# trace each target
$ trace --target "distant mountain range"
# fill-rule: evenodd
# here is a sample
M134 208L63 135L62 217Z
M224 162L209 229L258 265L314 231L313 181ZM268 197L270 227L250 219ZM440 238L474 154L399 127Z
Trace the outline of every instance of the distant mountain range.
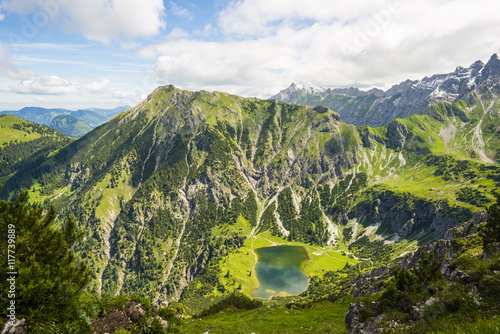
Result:
M459 67L452 73L435 75L418 80L407 80L390 88L386 91L375 89L364 91L354 88L314 88L302 84L294 83L286 89L271 97L273 99L298 104L315 106L324 105L339 113L343 122L358 125L382 126L388 124L392 119L407 117L413 115L424 115L433 104L440 102L452 103L465 98L471 91L476 91L480 94L488 93L498 95L500 91L500 60L495 53L486 64L479 60L473 63L469 68Z
M94 128L104 123L119 113L130 108L129 106L121 106L111 109L101 109L97 108L81 109L74 111L66 109L57 108L49 109L38 107L25 107L16 111L0 111L0 114L9 114L27 120L43 125L47 125L64 134L78 138L84 135Z

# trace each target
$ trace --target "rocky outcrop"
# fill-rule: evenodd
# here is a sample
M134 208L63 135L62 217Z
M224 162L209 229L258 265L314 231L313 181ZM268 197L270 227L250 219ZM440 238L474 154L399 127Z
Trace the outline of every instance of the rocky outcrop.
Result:
M464 223L457 226L447 231L444 236L444 239L449 240L456 238L463 237L461 238L467 237L478 232L479 225L484 222L486 222L490 217L486 210L482 210L474 213L470 222Z
M16 317L14 321L7 321L1 333L2 334L24 334L28 333L26 326L26 319L18 319Z
M358 302L350 304L349 309L346 315L345 321L346 329L349 330L348 334L371 334L382 333L383 329L376 328L376 326L385 316L385 314L382 314L370 321L360 322L361 312L364 307L363 303Z
M441 264L441 273L449 279L467 281L469 278L467 274L450 266L450 262L460 250L460 246L456 246L452 239L457 238L467 238L476 233L480 224L486 221L489 217L486 211L479 211L474 213L470 221L460 224L444 233L444 238L432 243L419 247L416 251L405 256L399 265L406 269L411 269L417 267L422 252L433 252L435 257ZM384 281L391 277L393 273L391 268L384 265L362 274L353 279L350 295L354 297L359 297L377 292L382 291Z
M376 142L380 143L385 144L384 140L379 136L375 134L374 134L367 129L363 129L361 132L361 139L364 147L368 148L373 149L376 147Z
M350 293L350 295L357 298L361 296L370 294L381 291L383 288L383 282L393 274L393 272L391 268L387 266L381 266L370 271L357 276L357 277L352 280L352 287Z
M450 229L444 234L444 238L437 241L420 247L414 252L406 255L400 263L400 267L407 269L418 267L418 262L421 257L422 252L433 252L435 257L441 264L441 273L449 279L467 281L469 278L467 274L449 266L452 260L462 248L452 241L454 238L467 238L478 232L479 225L487 220L489 216L486 211L478 211L473 214L473 218L469 221ZM391 268L384 265L362 274L353 279L350 295L354 297L359 297L377 292L382 291L383 287L383 282L392 276L393 272Z
M460 243L453 242L462 238L467 239L472 238L474 234L478 232L478 227L490 217L486 211L479 211L474 213L472 219L453 228L448 230L444 235L445 239L441 239L433 243L419 247L416 251L405 256L399 266L406 269L418 268L422 252L433 252L435 257L441 264L441 272L448 280L459 280L467 283L473 279L466 273L450 266L450 262L454 259L461 249ZM393 273L392 269L386 266L382 266L377 268L356 277L352 282L352 287L350 293L352 297L359 297L377 292L382 290L382 286L384 281L391 277ZM360 333L381 333L383 330L375 327L385 316L385 314L381 314L376 317L362 323L362 312L364 305L358 301L355 303L351 303L345 319L346 329L349 329L349 334ZM439 301L436 297L431 297L426 301L409 307L409 311L412 321L416 321L422 318L424 309ZM391 324L397 327L400 324Z
M408 134L408 131L405 125L397 121L391 121L387 127L387 132L386 147L394 149L401 148L405 147L406 138Z
M444 236L445 239L441 239L433 243L419 247L415 252L405 256L400 266L407 269L418 267L418 261L420 258L422 252L433 252L435 257L441 264L441 273L449 279L467 281L469 278L467 274L450 266L450 262L454 259L461 249L460 245L454 242L453 239L458 238L467 238L477 232L480 224L486 221L489 217L486 211L478 211L473 214L473 218L468 222L463 223L447 231Z
M355 302L357 303L350 303L348 312L347 313L345 319L345 323L346 329L350 329L358 326L359 325L360 313L361 309L363 306L363 304L359 302Z
M146 313L141 303L134 301L129 301L124 307L120 308L113 309L108 312L103 316L95 320L92 324L94 330L94 334L114 333L116 331L120 329L129 329L142 320Z
M482 70L478 71L478 75L480 79L478 83L478 91L481 93L487 92L489 90L495 94L500 94L500 60L497 54L494 54L487 63Z
M411 235L422 233L428 234L436 239L443 238L447 230L472 217L472 213L467 210L451 207L445 202L434 203L429 200L418 199L406 194L398 194L391 191L383 191L373 196L373 199L362 202L353 210L348 214L348 218L364 217L373 225L378 225L385 229L390 233L396 233L401 238L405 238Z

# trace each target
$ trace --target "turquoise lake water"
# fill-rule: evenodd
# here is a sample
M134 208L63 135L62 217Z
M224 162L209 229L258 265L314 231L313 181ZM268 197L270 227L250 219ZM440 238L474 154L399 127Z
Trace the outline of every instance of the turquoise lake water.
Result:
M302 270L305 264L309 259L308 255L304 247L298 246L274 246L256 249L255 251L258 257L256 268L256 276L259 282L259 287L253 290L252 295L258 298L268 298L275 295L297 295L308 289L308 277L304 274Z

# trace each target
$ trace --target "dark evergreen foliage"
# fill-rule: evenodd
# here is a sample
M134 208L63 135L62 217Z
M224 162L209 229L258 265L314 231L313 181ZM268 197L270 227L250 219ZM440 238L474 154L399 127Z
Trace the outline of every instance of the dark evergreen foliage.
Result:
M494 245L498 245L500 242L500 195L497 196L496 203L488 207L487 212L492 216L482 225L480 230L480 234L483 240L483 245L486 250L490 250Z
M275 236L282 236L281 232L278 227L275 215L275 212L277 208L276 202L271 202L273 203L269 204L262 215L258 231L259 231L259 233L265 232L266 230L270 230L272 235Z
M15 300L17 318L27 318L30 325L30 331L39 332L46 322L60 328L70 328L74 322L84 322L79 317L79 299L90 278L90 272L85 264L76 258L71 248L83 234L76 231L76 225L73 219L67 219L61 230L56 227L56 213L53 207L45 211L43 207L37 205L29 206L27 191L21 191L20 195L15 202L0 201L0 223L2 232L0 236L0 245L3 250L10 249L7 234L14 235L15 245L14 251L15 261L14 270L18 274L12 275L3 270L0 284L2 312L4 316L10 300ZM6 279L15 276L15 285L16 289L14 298L8 298L10 283ZM1 263L7 264L7 251L1 253Z
M194 316L198 318L204 317L215 314L227 308L232 307L242 310L251 310L262 306L262 301L254 300L247 296L239 293L237 294L233 294L216 303L205 310Z

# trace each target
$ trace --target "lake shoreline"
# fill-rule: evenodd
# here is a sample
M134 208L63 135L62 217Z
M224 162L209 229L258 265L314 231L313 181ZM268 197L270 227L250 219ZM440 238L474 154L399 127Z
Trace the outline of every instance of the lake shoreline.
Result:
M253 298L266 299L270 299L274 296L283 296L298 295L307 290L309 283L309 278L304 269L311 257L306 247L297 245L278 245L257 248L252 250L257 258L257 260L252 270L255 274L257 280L258 286L250 292Z

